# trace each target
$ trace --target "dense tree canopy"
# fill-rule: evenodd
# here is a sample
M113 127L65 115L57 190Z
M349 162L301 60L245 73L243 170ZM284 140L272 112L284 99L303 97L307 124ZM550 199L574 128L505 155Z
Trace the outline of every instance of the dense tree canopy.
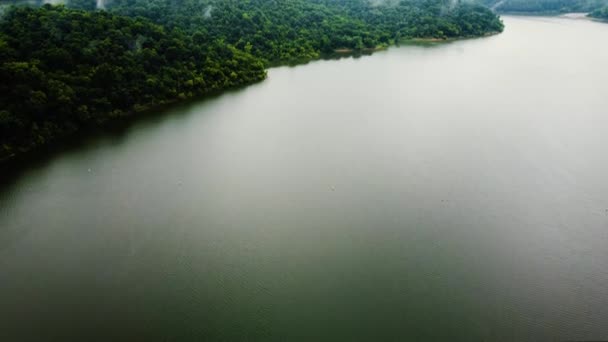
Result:
M503 30L502 24L494 14L486 8L479 5L452 3L447 0L399 1L371 2L367 0L246 0L113 0L108 7L111 11L130 16L142 16L168 27L175 27L213 39L222 39L241 49L249 49L255 55L274 63L314 58L337 49L373 49L391 44L400 39L425 37L444 38L482 35Z
M262 80L266 75L262 62L248 54L228 45L212 41L197 41L177 30L167 30L142 18L134 19L115 15L104 11L88 12L48 6L39 9L19 8L8 13L0 24L0 140L3 156L13 153L16 147L26 148L41 144L87 125L98 124L112 118L126 115L152 106Z
M410 38L441 38L472 37L502 31L503 25L496 15L483 6L443 0L195 0L57 0L52 3L65 3L67 7L46 5L39 7L44 0L29 0L30 7L5 8L0 23L0 160L91 125L97 125L114 118L130 115L151 107L261 80L266 74L264 67L272 64L308 61L340 49L371 50ZM4 0L4 4L17 2Z
M588 12L602 7L608 5L608 0L484 0L484 3L489 6L500 12L519 13L558 14L572 12Z

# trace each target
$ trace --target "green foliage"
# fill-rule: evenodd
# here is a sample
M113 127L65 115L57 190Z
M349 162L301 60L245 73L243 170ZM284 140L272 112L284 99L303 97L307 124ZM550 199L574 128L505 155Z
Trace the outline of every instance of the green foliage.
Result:
M262 80L267 75L260 60L229 45L213 41L195 44L191 37L176 30L169 31L142 18L132 19L101 11L89 12L58 7L45 6L41 8L16 8L6 14L0 26L0 140L5 152L16 147L26 149L44 143L88 125L97 125L113 117L127 115L139 110L185 98L196 96Z
M482 35L491 32L502 31L503 25L491 11L479 5L452 3L448 0L438 0L386 2L375 4L366 0L154 0L113 0L108 7L110 11L133 17L143 16L167 27L178 28L186 32L211 39L220 39L274 64L314 59L338 49L365 50L389 45L402 38L445 38Z
M266 76L265 65L301 62L319 58L338 49L371 50L411 38L448 38L478 36L503 30L503 24L496 15L483 6L443 0L386 0L382 2L363 0L106 0L105 10L96 9L96 0L65 0L66 6L41 6L42 0L28 0L26 7L15 7L4 13L0 25L0 159L10 154L35 147L88 126L99 125L111 119L133 114L152 107L262 80ZM14 4L24 4L15 0L7 0Z
M608 0L485 0L484 3L489 6L500 12L519 13L553 14L556 14L572 12L588 12L608 5Z
M608 20L608 6L596 10L590 13L589 15L590 17L604 20Z

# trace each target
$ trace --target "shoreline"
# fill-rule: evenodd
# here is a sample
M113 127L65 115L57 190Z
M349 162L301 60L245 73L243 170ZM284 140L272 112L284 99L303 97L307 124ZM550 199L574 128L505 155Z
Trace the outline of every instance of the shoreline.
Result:
M101 122L93 122L76 129L54 137L50 137L43 143L35 143L19 146L12 146L12 153L8 154L4 154L0 153L0 167L7 167L8 165L26 162L32 156L43 156L52 153L56 150L66 149L66 145L85 140L90 136L100 134L113 130L119 130L129 126L140 120L154 116L176 107L217 97L262 82L267 78L267 74L263 79L230 87L188 97L184 99L177 98L160 103L150 104L143 106L138 109L133 109L123 112L119 115L108 118ZM0 149L5 148L1 144Z
M407 38L402 40L399 42L405 44L412 43L445 43L459 41L477 39L489 37L497 35L503 33L499 31L492 31L479 36L473 36L451 37L444 38L430 37Z
M594 22L608 24L608 18L599 18L588 16L587 17L583 19L587 20L592 21Z
M371 53L388 49L391 45L379 45L379 46L372 48L357 49L345 48L341 48L335 49L332 51L336 54L346 54L367 53Z
M340 55L362 54L367 53L371 53L386 50L392 47L397 46L400 44L433 43L446 43L450 42L474 39L484 38L493 36L503 33L499 31L492 31L479 36L473 36L451 37L444 38L432 37L425 37L405 38L398 41L393 44L385 46L379 46L375 48L368 48L360 50L345 48L335 49L333 53Z
M608 23L608 19L597 18L590 16L590 12L528 12L498 12L499 15L511 16L518 17L533 17L554 18L558 18L576 20L583 20L599 22L604 23Z
M180 105L211 98L264 81L266 77L257 81L193 96L185 99L174 98L163 103L148 104L139 109L132 109L121 114L98 123L93 123L55 137L48 137L44 143L37 142L26 145L9 145L8 153L4 153L8 150L0 152L0 166L16 163L38 153L45 154L57 147L71 141L80 140L88 134L103 131L106 127L126 126L151 115ZM463 40L482 38L493 36L502 33L497 31L492 31L479 36L470 36L443 38L430 37L424 38L412 38L404 39L389 45L380 45L374 48L367 48L359 50L345 48L335 49L333 53L321 54L317 57L288 61L268 62L266 70L277 67L304 65L317 60L338 59L355 56L370 55L376 52L387 50L394 46L413 44L439 44ZM0 150L5 149L1 144Z

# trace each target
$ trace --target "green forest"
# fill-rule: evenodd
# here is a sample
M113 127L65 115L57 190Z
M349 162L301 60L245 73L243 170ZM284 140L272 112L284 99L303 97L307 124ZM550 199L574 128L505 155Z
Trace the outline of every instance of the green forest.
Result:
M101 125L108 121L135 115L158 106L260 81L266 77L266 68L273 65L301 63L332 54L337 50L356 51L370 51L413 38L453 38L481 36L502 31L504 25L495 14L484 6L443 0L370 2L365 0L116 0L104 2L104 9L98 9L96 0L73 0L58 6L48 4L40 6L40 1L32 0L28 6L13 6L5 1L1 10L0 33L0 160L6 160L13 156L87 128Z
M233 0L211 1L207 2L196 0L130 0L116 1L110 7L112 11L129 16L141 16L167 27L178 28L187 32L212 39L220 39L267 61L273 63L299 62L317 58L324 53L330 53L337 49L374 49L389 45L401 39L426 37L443 38L478 36L502 30L502 23L487 9L479 5L465 4L451 4L446 0L405 1L375 5L365 0L251 0L247 1Z
M608 6L601 8L591 12L589 15L590 17L604 20L608 20Z
M483 3L488 6L499 12L506 13L540 14L559 14L573 12L590 12L608 5L608 0L484 0Z

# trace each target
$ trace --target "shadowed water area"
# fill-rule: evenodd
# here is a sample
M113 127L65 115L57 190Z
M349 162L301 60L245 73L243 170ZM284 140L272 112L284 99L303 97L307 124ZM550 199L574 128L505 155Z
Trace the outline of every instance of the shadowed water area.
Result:
M608 339L608 57L608 24L561 18L505 17L506 32L493 37L427 46L401 46L366 57L314 62L304 66L271 68L267 81L211 99L178 107L130 126L123 133L97 136L4 178L0 193L0 341L221 340L407 340L520 341Z

